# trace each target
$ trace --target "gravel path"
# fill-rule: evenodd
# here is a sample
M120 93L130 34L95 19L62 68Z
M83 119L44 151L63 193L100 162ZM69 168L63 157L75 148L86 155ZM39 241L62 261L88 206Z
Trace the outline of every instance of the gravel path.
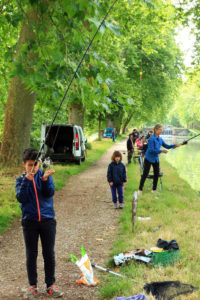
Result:
M115 144L95 163L86 170L79 174L70 178L67 182L67 185L54 196L54 206L56 214L57 225L56 246L56 286L65 293L62 299L75 300L98 300L97 292L99 287L90 288L85 286L79 286L76 282L80 274L78 267L70 262L69 256L71 252L80 258L80 247L83 246L92 261L103 266L108 259L108 255L118 227L118 218L121 212L112 208L111 194L106 179L107 168L111 156L114 150L125 150L125 142L123 141ZM23 291L28 287L25 262L25 251L20 220L17 220L13 227L0 237L0 300L6 299L10 300L23 298ZM38 260L38 283L39 293L36 299L49 299L45 292L43 261L40 246ZM98 278L98 274L95 269L95 278ZM124 162L127 160L123 157Z

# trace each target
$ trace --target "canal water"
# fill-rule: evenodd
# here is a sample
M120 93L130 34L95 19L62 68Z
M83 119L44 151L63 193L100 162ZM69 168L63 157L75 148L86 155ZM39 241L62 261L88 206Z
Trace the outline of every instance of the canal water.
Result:
M187 181L194 190L199 191L200 191L200 139L196 138L192 140L188 143L188 144L169 151L166 155L162 154L165 158L172 166L176 168L178 173L180 177ZM176 143L180 143L184 140L188 139L190 137L181 137L167 136L163 135L162 137L165 142L169 144Z

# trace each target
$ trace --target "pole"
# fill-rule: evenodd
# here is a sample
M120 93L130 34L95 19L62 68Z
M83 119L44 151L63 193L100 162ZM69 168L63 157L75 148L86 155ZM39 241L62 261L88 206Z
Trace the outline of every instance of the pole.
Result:
M132 232L134 232L135 219L137 207L137 197L138 195L136 190L133 195L132 202Z

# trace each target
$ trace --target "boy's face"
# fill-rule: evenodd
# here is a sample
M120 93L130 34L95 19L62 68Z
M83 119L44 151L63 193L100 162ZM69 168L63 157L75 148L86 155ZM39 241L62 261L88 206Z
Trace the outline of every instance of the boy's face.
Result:
M25 162L23 162L23 166L25 169L26 173L30 173L32 171L33 174L36 174L39 168L40 162L37 162L37 164L34 168L34 170L33 167L35 162L34 160L28 160ZM33 172L32 170L33 169Z
M115 160L118 164L120 160L120 157L116 156L115 159Z

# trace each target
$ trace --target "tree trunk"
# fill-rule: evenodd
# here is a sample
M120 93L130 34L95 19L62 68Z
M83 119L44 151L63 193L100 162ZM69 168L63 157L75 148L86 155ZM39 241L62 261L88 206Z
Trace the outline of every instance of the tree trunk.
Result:
M133 113L135 112L130 112L128 116L125 120L124 124L122 128L122 134L125 134L126 128L131 120L133 116Z
M85 108L84 108L82 103L78 102L79 103L75 103L71 104L70 108L69 109L69 115L68 120L69 124L75 124L81 126L83 129L84 127L84 122L85 112Z
M102 140L101 126L101 123L102 119L101 115L99 115L98 120L98 139L101 140Z
M11 81L6 110L4 128L1 148L0 159L1 163L6 166L14 166L19 165L22 160L22 154L25 148L29 147L30 141L30 132L32 124L33 111L34 107L35 99L35 94L27 91L25 86L18 77L14 77Z
M0 156L0 161L3 165L8 166L14 166L18 165L22 160L22 156L23 150L29 146L30 142L30 132L32 124L33 111L36 95L34 92L28 90L19 77L15 75L15 77L11 79L6 109L4 126L2 142ZM27 19L22 26L18 43L18 47L16 57L16 61L21 62L20 53L21 46L25 43L29 44L30 40L35 39L35 35L33 31L34 24L36 23L37 17L38 19L36 10L30 10L26 12ZM27 56L27 61L29 61L33 58L35 58L37 54L30 52ZM30 68L28 71L31 72Z

